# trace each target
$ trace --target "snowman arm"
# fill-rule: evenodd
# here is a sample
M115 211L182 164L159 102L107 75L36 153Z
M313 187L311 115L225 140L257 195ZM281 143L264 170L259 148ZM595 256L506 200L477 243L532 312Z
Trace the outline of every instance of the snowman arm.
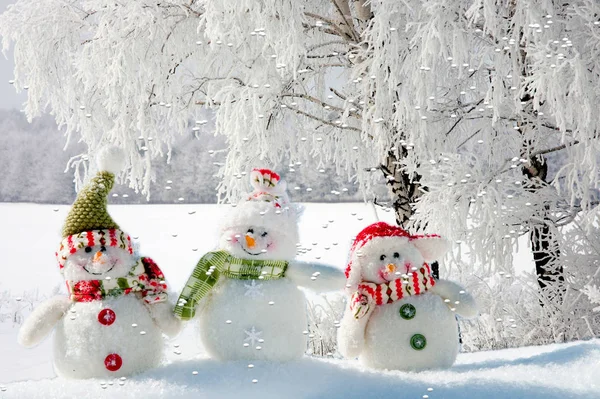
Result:
M65 314L72 303L68 297L62 296L55 296L37 306L27 318L21 327L18 334L17 340L19 344L27 348L35 346L47 336L57 323Z
M466 318L470 318L475 317L478 313L477 305L473 297L459 285L453 282L446 280L438 280L434 286L431 291L444 299L450 300L449 305L454 308L456 313L460 316Z
M182 327L182 321L176 317L173 311L173 305L168 300L162 302L147 304L146 306L155 323L161 331L169 337L172 338L178 335Z
M349 302L347 305L338 330L337 339L338 350L343 357L350 359L355 358L360 355L363 349L365 340L365 331L371 312L358 319L354 318L354 313L350 308Z
M317 263L313 263L294 261L289 264L286 270L286 277L290 278L297 286L309 289L317 293L329 292L343 289L346 283L345 275L342 271L331 266Z

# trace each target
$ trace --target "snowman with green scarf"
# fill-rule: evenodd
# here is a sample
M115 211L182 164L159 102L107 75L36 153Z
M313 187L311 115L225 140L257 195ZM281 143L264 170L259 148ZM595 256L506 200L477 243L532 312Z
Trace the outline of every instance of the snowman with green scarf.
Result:
M219 250L205 254L195 267L178 300L174 313L183 320L191 320L196 314L199 324L199 337L207 353L213 358L220 360L255 359L285 361L300 358L306 350L307 317L305 307L305 298L298 286L317 292L341 290L346 282L342 271L324 265L303 263L294 260L299 240L298 228L299 208L288 200L285 184L275 172L267 169L253 169L250 175L253 191L234 207L224 220L220 229Z
M133 374L159 365L163 357L164 344L162 333L173 336L179 332L181 322L172 315L172 306L167 299L167 287L163 273L150 258L136 256L129 235L122 231L107 212L107 197L114 183L115 176L124 166L124 154L115 147L105 147L98 155L99 171L79 193L69 213L62 232L63 238L56 254L60 269L66 281L69 296L56 296L38 306L26 320L19 332L18 340L21 345L28 347L35 346L55 328L54 343L54 368L57 376L69 378L112 378Z

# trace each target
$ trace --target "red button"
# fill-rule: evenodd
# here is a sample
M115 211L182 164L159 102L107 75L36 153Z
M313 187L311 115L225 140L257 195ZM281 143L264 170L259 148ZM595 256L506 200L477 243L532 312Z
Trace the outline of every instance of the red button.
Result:
M105 359L104 361L106 369L113 372L118 370L121 368L122 364L122 358L117 354L112 353L114 354L109 354Z
M98 315L98 321L102 324L108 326L112 324L113 324L116 319L116 315L114 311L108 308L101 310Z

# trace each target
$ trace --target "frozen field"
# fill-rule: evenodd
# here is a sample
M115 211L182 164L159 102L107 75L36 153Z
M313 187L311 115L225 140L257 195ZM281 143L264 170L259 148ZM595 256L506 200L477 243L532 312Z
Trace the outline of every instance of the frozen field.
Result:
M6 319L0 327L0 398L96 398L100 397L195 398L324 398L425 398L504 398L600 398L600 341L595 341L459 355L457 363L451 370L419 373L375 372L363 369L353 361L306 359L285 365L255 362L255 367L249 370L247 362L219 363L205 357L195 338L193 325L188 326L178 338L169 342L168 363L163 367L129 379L124 382L98 380L73 382L54 378L51 362L51 340L47 339L35 349L25 350L16 344L17 325ZM179 290L199 257L214 247L216 230L220 215L227 211L227 206L207 205L148 205L144 206L110 206L109 211L124 230L140 240L142 253L154 258L164 271L174 291ZM54 256L62 225L69 207L63 206L20 204L0 204L0 249L5 255L1 268L0 292L15 297L36 289L42 297L63 286ZM312 249L303 257L344 267L351 238L362 228L376 219L372 207L361 204L310 204L306 208L301 225L301 239L303 247ZM391 215L380 211L378 217L390 221ZM181 354L175 354L175 344Z

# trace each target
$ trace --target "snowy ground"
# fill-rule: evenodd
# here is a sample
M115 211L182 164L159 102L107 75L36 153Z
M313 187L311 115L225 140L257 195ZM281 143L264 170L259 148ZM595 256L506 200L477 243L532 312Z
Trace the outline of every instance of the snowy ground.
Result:
M419 373L375 372L363 369L353 361L306 359L285 365L256 362L250 369L247 362L219 363L206 358L196 339L193 326L188 326L178 338L169 342L168 361L162 368L122 381L67 381L54 378L51 362L51 340L47 339L35 349L25 350L16 344L17 325L6 319L0 326L0 398L61 398L136 397L219 398L223 397L298 398L425 398L509 398L600 398L600 344L598 340L578 343L459 355L457 363L451 370ZM110 212L123 229L141 240L143 253L154 258L164 271L174 291L179 290L200 255L213 248L218 220L228 207L212 205L110 206ZM63 206L19 204L0 204L0 219L4 228L0 230L0 250L4 257L1 269L0 292L14 297L36 288L42 297L63 284L53 255L60 238L60 230L69 207ZM344 266L351 238L362 228L376 219L373 208L362 204L309 204L304 214L301 231L302 245L312 250L303 258ZM379 218L390 221L391 215L379 212Z
M553 399L600 398L600 341L595 341L459 355L457 363L451 370L414 373L365 370L353 361L306 359L285 364L254 362L254 368L248 368L248 362L236 362L222 363L200 357L184 360L175 360L162 367L126 380L103 381L99 380L79 381L51 379L7 383L1 389L0 398L142 398L371 398L402 398L461 399L471 398L494 399ZM22 372L36 372L31 368ZM194 335L189 335L184 339L192 339Z

